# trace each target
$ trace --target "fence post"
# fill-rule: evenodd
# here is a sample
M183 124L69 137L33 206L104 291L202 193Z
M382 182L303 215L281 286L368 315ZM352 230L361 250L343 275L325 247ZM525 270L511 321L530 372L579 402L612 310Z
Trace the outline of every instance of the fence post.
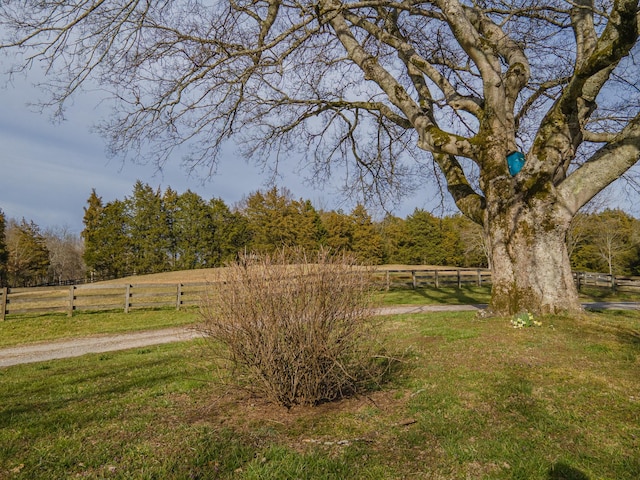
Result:
M68 317L72 317L74 308L75 292L76 285L71 285L69 291L69 306L67 315Z
M6 316L6 307L7 303L8 289L7 287L3 287L1 292L0 299L0 318L3 322L4 321Z
M412 276L412 288L415 289L416 289L416 273L413 269L411 272Z
M176 310L180 310L181 303L182 303L181 299L182 295L182 284L180 283L177 284L176 303Z
M479 268L477 271L477 286L480 287L482 283L482 276L481 271Z
M457 279L458 289L461 289L461 274L460 269L457 269Z
M127 283L126 287L125 296L125 302L124 313L129 313L130 302L131 294L131 285Z
M389 291L390 287L390 274L388 270L386 272L386 291Z
M439 288L439 279L438 270L434 270L434 285L436 289Z

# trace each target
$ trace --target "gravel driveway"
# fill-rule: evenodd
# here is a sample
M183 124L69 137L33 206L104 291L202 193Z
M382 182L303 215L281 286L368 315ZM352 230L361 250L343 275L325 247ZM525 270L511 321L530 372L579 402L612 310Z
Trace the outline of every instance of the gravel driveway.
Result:
M135 348L187 340L198 338L200 334L192 329L182 328L165 329L110 335L102 335L26 345L8 348L0 349L0 367L80 356L89 353L97 353ZM475 311L486 307L486 305L417 305L384 307L377 310L377 315L387 315L411 313L453 311ZM636 310L640 309L640 304L630 302L608 303L595 303L583 304L586 309L607 309Z
M13 347L0 350L0 367L65 358L80 356L89 353L97 353L143 347L192 339L200 336L197 332L183 328L166 329L110 335L93 336Z

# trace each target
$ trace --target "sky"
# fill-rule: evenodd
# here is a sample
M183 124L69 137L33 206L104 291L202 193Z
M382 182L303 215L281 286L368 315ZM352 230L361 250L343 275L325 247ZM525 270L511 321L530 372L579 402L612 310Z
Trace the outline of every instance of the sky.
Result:
M135 181L139 180L163 191L169 186L180 193L190 189L205 199L221 198L231 207L253 192L269 188L268 176L236 154L232 144L226 149L216 175L209 180L189 175L180 165L181 158L177 154L160 173L153 165L142 166L112 158L107 155L105 141L97 134L91 132L91 127L107 116L96 95L79 94L66 112L66 120L60 123L51 122L53 111L38 112L36 108L27 104L45 96L27 77L6 86L7 78L0 75L0 207L7 218L23 219L34 222L43 229L63 227L79 235L82 229L83 208L93 188L105 203L131 195ZM321 190L314 190L304 186L303 177L286 173L276 186L289 188L295 198L309 199L318 208L351 210L353 203L347 203L330 186ZM416 208L429 208L421 195L406 200L393 213L404 218ZM5 69L0 56L0 72ZM293 162L289 170L296 169Z
M190 175L180 165L181 159L178 153L160 173L153 165L142 166L109 157L106 153L106 144L100 136L91 132L91 127L106 117L106 107L100 107L100 99L93 94L79 94L66 112L66 121L57 124L51 121L52 111L39 112L28 103L44 97L44 93L37 89L29 78L20 79L8 86L1 72L6 69L5 58L0 55L0 208L7 218L22 219L35 222L41 229L60 228L78 234L82 231L83 208L93 188L105 203L131 195L135 182L139 180L163 191L168 187L180 193L190 189L205 199L221 198L231 207L253 192L269 188L268 176L260 172L259 168L245 162L230 144L226 149L215 176L208 180ZM277 186L289 188L295 198L310 199L316 208L350 211L354 206L329 185L320 191L306 187L302 177L285 171L283 178L278 179ZM390 213L405 218L418 207L441 214L435 194L425 189L408 198ZM621 207L636 214L639 208L629 208L629 203L616 195ZM297 165L294 160L288 168L293 171ZM371 213L376 216L375 206L368 206Z

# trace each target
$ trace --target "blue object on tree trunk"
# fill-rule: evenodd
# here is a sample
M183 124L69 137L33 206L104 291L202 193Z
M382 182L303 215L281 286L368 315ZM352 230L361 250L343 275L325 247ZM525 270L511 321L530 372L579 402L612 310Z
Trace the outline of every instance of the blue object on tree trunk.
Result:
M521 152L516 151L508 154L507 157L507 161L509 172L513 177L521 170L525 163L525 155Z

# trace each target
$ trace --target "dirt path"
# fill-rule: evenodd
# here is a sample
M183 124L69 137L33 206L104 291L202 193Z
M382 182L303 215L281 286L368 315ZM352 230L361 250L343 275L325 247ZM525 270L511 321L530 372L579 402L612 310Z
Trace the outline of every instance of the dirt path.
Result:
M197 332L183 328L171 328L168 329L86 337L13 347L0 350L0 367L80 356L89 353L97 353L141 347L192 339L199 336Z
M97 353L143 347L192 339L200 337L199 333L191 329L185 328L171 328L167 329L108 335L103 335L62 340L0 349L0 367L80 356L89 353ZM384 307L377 310L377 315L387 315L428 312L457 311L475 311L486 307L486 305L417 305ZM603 309L640 310L640 304L630 302L608 303L599 302L595 303L584 304L585 308L592 309Z

